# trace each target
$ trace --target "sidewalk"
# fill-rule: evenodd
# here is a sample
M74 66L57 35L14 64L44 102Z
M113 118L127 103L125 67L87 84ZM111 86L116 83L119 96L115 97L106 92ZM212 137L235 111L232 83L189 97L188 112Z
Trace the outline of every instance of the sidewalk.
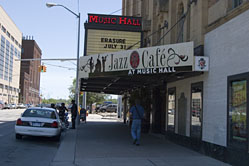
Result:
M102 117L98 115L91 115L90 113L87 124L81 123L77 130L67 130L65 137L63 139L55 157L50 165L53 166L71 166L75 165L80 166L200 166L198 165L207 166L228 166L228 165L212 158L203 155L178 145L172 143L164 139L148 134L142 134L141 146L136 146L132 144L129 128L125 125L112 118L108 119L109 118L102 119Z

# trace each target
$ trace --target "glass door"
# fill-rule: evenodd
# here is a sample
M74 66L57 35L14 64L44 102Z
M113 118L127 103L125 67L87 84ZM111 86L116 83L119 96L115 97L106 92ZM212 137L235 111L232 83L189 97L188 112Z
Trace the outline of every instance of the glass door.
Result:
M190 127L191 133L191 137L198 138L196 139L201 139L202 135L202 119L203 101L203 82L199 83L192 84L191 89L191 129Z
M172 88L168 89L168 109L167 120L168 118L167 123L167 127L168 131L170 131L174 132L175 128L175 112L176 108L175 110L176 105L175 107L176 103L176 88Z

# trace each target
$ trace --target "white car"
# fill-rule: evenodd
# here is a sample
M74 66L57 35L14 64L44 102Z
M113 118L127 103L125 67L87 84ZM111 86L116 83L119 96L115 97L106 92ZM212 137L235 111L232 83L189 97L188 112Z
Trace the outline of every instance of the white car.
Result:
M28 136L37 136L54 137L58 142L60 139L62 128L61 121L60 121L58 113L54 109L50 108L46 108L30 107L24 111L19 119L17 119L15 127L16 139L21 139L23 135Z
M18 104L17 104L16 108L19 109L23 109L27 107L23 104L21 103L20 103Z

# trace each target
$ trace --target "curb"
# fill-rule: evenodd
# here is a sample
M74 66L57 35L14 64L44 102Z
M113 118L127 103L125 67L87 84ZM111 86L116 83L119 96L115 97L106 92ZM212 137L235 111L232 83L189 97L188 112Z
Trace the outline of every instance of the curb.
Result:
M74 166L75 160L76 141L77 137L77 129L73 130L69 130L71 129L67 130L66 131L65 136L61 142L61 143L58 149L54 158L50 164L50 166L70 166Z

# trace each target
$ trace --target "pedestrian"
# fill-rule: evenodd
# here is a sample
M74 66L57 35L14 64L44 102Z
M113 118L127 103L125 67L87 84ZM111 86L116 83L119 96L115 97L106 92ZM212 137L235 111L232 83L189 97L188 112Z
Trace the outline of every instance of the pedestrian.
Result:
M77 115L77 105L75 104L75 100L72 100L71 103L72 103L71 112L72 121L72 125L71 129L75 129L75 123Z
M130 112L130 114L133 120L132 119L131 133L133 140L133 144L140 145L141 129L141 123L144 116L144 109L140 104L139 98L135 100L135 105L131 107Z
M65 107L65 103L61 103L61 106L59 108L59 116L62 122L65 122L65 112L67 111L68 113L68 109Z
M57 113L59 113L57 109L58 108L56 108L54 103L51 103L50 107L56 110Z
M51 103L51 108L55 109L56 110L55 104L53 103Z
M81 121L86 123L86 116L87 112L85 108L81 108L80 113L80 119L83 120Z

